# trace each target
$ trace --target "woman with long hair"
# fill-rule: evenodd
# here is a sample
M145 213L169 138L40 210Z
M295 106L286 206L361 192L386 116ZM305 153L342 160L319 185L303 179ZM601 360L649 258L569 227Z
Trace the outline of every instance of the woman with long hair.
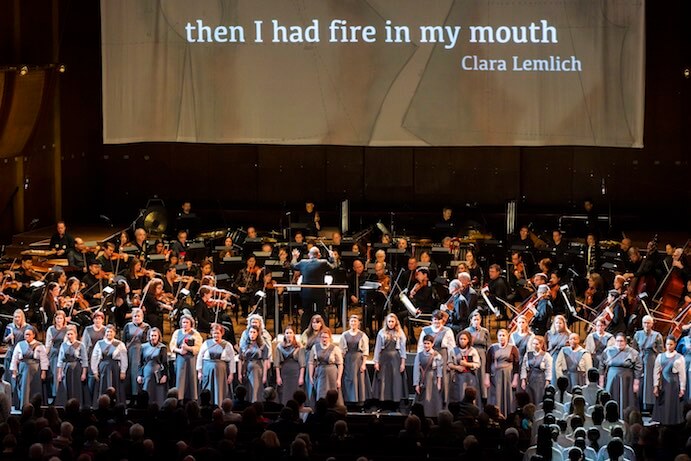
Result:
M530 328L527 320L524 315L519 315L516 319L517 330L509 336L509 342L517 347L519 352L519 367L521 367L523 359L528 351L532 350L533 338L535 337Z
M142 390L147 391L150 403L156 403L160 408L165 400L168 392L168 351L166 345L162 343L162 332L155 327L148 330L148 341L141 346L141 364L136 372L137 376L137 383L142 386Z
M276 351L274 358L274 364L276 375L276 382L280 397L280 402L284 405L293 398L295 391L302 387L304 383L305 367L305 358L304 353L295 333L293 327L289 325L285 328L282 341L277 344Z
M178 393L178 399L184 402L198 399L198 386L197 369L196 365L203 340L200 334L195 328L195 322L194 318L184 313L180 320L180 328L173 332L170 343L170 348L172 352L176 354L175 363L176 380L175 382Z
M77 339L77 328L73 324L66 327L65 339L60 346L56 364L56 378L57 388L55 400L55 404L59 406L64 406L69 399L76 399L79 403L81 407L91 406L87 384L87 371L89 367L89 360L85 345Z
M555 315L550 328L545 335L545 340L547 344L547 351L552 357L553 364L556 364L557 357L562 348L566 347L571 333L567 326L566 318L562 315ZM556 367L552 366L552 371L551 382L555 384L557 379L556 372Z
M405 369L406 349L407 339L397 316L392 313L386 316L384 326L377 334L374 353L374 364L375 374L373 386L373 397L381 401L392 401L398 403L408 398L407 378Z
M339 345L344 355L343 390L344 402L363 403L371 396L371 384L368 378L366 368L366 360L369 354L369 338L360 328L360 318L355 315L351 315L349 319L349 330L345 331L341 336Z
M325 323L321 315L316 314L311 317L309 325L303 332L301 336L301 342L304 348L305 360L305 364L308 364L310 359L312 349L319 341L319 334L324 327L325 329ZM316 399L313 398L313 386L310 375L308 372L305 377L305 389L308 399L307 401L313 406Z
M247 388L249 402L262 401L263 390L266 385L270 364L269 345L265 343L259 327L251 326L247 331L247 341L240 351L239 358L238 381Z

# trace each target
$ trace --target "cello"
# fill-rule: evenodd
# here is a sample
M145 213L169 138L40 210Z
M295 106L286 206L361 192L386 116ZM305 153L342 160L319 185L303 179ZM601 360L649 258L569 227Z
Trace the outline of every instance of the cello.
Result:
M690 310L687 302L685 306L682 304L685 285L683 276L681 271L684 266L683 261L690 241L687 241L683 248L677 248L672 256L672 264L654 297L653 301L659 304L653 309L657 331L663 331L660 327L659 323L670 323L671 318L673 325L670 329L670 333L678 337L681 333L679 324L685 324Z

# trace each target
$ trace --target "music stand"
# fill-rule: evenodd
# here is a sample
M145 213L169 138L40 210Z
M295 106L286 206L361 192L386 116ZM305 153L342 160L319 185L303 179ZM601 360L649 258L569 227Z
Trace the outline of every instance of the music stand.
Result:
M326 284L320 285L309 285L287 284L275 284L275 315L274 324L275 336L277 336L281 330L281 319L279 309L278 288L285 288L287 292L296 291L301 291L302 288L316 288L343 290L342 303L342 324L345 331L347 323L347 301L346 290L348 289L348 285L330 285ZM264 312L264 318L266 318L266 312Z

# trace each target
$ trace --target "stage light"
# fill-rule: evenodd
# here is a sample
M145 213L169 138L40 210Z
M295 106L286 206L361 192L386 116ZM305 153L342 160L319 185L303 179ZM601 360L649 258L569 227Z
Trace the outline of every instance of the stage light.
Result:
M66 69L66 66L64 64L60 64L58 67L58 72L61 73L65 73Z
M691 69L687 67L687 68L684 69L683 73L684 77L688 79L689 78L691 77Z
M25 65L23 66L21 66L19 70L19 74L20 76L24 76L27 74L29 70L27 66Z

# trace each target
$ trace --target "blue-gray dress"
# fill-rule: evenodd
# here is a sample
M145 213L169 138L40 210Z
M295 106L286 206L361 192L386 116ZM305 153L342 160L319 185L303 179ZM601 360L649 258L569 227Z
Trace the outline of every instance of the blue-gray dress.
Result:
M267 344L263 344L260 348L256 341L250 341L241 353L240 356L243 363L244 370L240 371L244 373L243 385L247 388L247 397L250 402L263 401L265 362L269 359L269 348Z
M223 400L232 396L231 389L227 382L227 379L231 369L234 365L234 353L231 344L223 339L220 343L216 343L213 339L209 339L202 344L202 349L198 358L197 369L202 371L201 388L203 390L208 389L211 393L213 403L220 406Z
M677 347L677 351L684 356L687 376L687 385L685 391L685 400L691 400L691 392L689 388L691 387L689 384L691 381L691 336L685 335L679 339Z
M93 325L89 325L84 330L82 337L82 341L86 348L88 361L91 358L95 344L104 338L105 334L105 326L96 332ZM87 378L87 402L92 402L99 396L96 396L96 382L94 378L92 369L88 365Z
M141 363L137 374L143 378L142 389L147 391L150 403L156 403L160 408L165 400L168 390L168 369L167 362L168 358L167 347L160 342L154 346L149 342L145 342L141 348ZM165 382L161 382L163 376L167 376Z
M653 391L653 370L657 356L664 351L664 342L661 334L657 331L651 330L650 334L646 334L644 330L639 330L634 334L632 346L639 352L643 366L643 375L640 384L639 396L642 410L651 410L656 400Z
M8 336L11 332L13 335L13 339L9 340L7 345L7 349L4 361L5 372L3 378L6 381L11 384L12 392L12 400L14 408L19 408L19 401L17 389L17 381L12 377L11 366L12 356L15 348L18 343L24 340L24 334L28 324L26 324L19 329L13 322L6 327L4 336Z
M521 378L526 380L526 391L531 398L531 402L537 405L542 402L544 395L547 379L551 379L552 373L552 359L550 355L545 352L536 353L535 351L526 352L522 367L522 373Z
M197 400L199 384L198 382L196 364L199 359L198 355L203 341L198 331L192 328L187 334L182 329L178 329L173 334L170 345L172 350L176 352L175 365L175 385L178 391L178 399L185 401L192 400ZM184 354L179 353L183 343L195 349L195 351L188 351Z
M620 418L623 420L624 410L629 407L638 408L638 401L633 391L633 383L635 379L640 379L643 371L642 363L638 352L630 346L626 346L622 351L615 346L609 346L603 353L601 357L600 368L600 375L606 377L605 384L605 388L619 405Z
M95 388L94 399L94 407L97 403L98 397L106 393L107 389L111 387L115 388L117 403L126 403L125 384L120 380L121 368L121 354L127 357L128 354L122 350L121 345L124 349L124 344L115 338L109 345L105 339L98 341L97 345L101 352L101 358L97 366L99 379ZM131 368L128 365L127 369Z
M275 361L276 361L275 367L279 369L282 383L278 388L280 398L280 402L284 405L293 398L294 392L300 388L299 383L300 370L305 368L305 357L302 348L291 345L286 345L281 342L276 349Z
M66 342L62 342L57 360L57 367L62 369L62 380L58 383L55 400L55 404L59 406L64 406L68 400L75 399L80 403L80 407L87 407L92 405L86 383L81 380L82 373L84 369L89 367L87 351L85 346L81 341L76 341L71 344Z
M378 333L375 347L374 362L379 364L379 371L375 373L373 388L373 394L374 398L384 401L391 401L398 402L409 397L407 381L407 374L405 370L401 374L400 369L401 360L406 358L406 338L404 334L400 332L399 337L388 338L386 334L382 330Z
M514 392L512 388L512 382L514 375L518 374L518 350L514 345L508 344L502 348L497 342L489 348L487 356L486 371L490 376L490 387L488 391L488 404L496 405L499 408L503 415L507 416L514 411Z
M456 365L460 365L460 361L471 362L476 366L473 368L466 368L462 371L452 370L450 374L450 402L457 402L462 400L464 396L466 387L472 387L477 390L480 388L476 371L480 367L479 354L472 346L464 350L457 346L449 353L449 363Z
M473 339L473 346L478 353L480 360L480 366L476 371L477 378L480 385L480 394L482 399L487 400L488 390L484 385L484 378L486 367L486 357L487 351L490 345L490 333L486 328L482 327L476 329L471 326L466 329L471 335Z
M568 344L569 332L553 333L548 331L545 336L547 344L547 351L552 358L553 367L552 368L551 384L556 385L557 379L556 370L556 366L558 355L562 348L566 347Z
M420 393L416 395L416 402L421 403L424 408L424 414L428 417L436 417L443 408L442 395L442 391L438 389L437 384L438 379L443 379L442 368L446 368L440 353L433 349L429 352L421 351L416 354L414 365L413 382L415 386L420 386Z
M122 340L125 344L127 349L129 366L128 367L125 380L126 386L125 391L127 396L134 396L138 394L140 386L137 382L138 371L141 365L141 355L142 345L148 341L148 332L150 325L144 322L136 326L133 322L128 322L124 327L122 333Z
M326 397L326 393L330 390L339 390L338 404L343 404L343 398L338 385L338 367L343 365L343 360L342 353L339 347L332 343L324 349L320 343L316 343L312 350L311 360L315 368L314 373L315 401Z
M20 355L17 370L17 389L19 404L18 409L22 409L26 404L30 403L31 398L35 395L40 395L45 403L45 396L43 393L43 387L41 379L41 370L48 370L48 363L44 345L37 341L30 345L27 341L23 340L15 346L20 350Z
M362 365L366 359L365 352L361 346L361 342L368 342L368 339L363 331L359 331L354 335L347 332L341 335L341 344L345 346L343 380L342 390L345 402L362 403L371 397L371 384L366 371L361 372Z
M660 375L658 384L659 390L652 413L652 419L659 422L663 425L674 425L681 424L684 420L683 403L679 397L679 393L681 388L679 373L685 371L685 365L681 371L680 369L685 358L676 352L672 357L667 357L666 353L660 354L657 359ZM678 364L675 370L675 362Z
M53 398L57 395L57 388L58 384L56 378L56 373L59 353L64 340L67 329L66 326L58 330L53 324L47 329L46 345L49 361L49 369L47 374L46 381L48 384L48 391Z

